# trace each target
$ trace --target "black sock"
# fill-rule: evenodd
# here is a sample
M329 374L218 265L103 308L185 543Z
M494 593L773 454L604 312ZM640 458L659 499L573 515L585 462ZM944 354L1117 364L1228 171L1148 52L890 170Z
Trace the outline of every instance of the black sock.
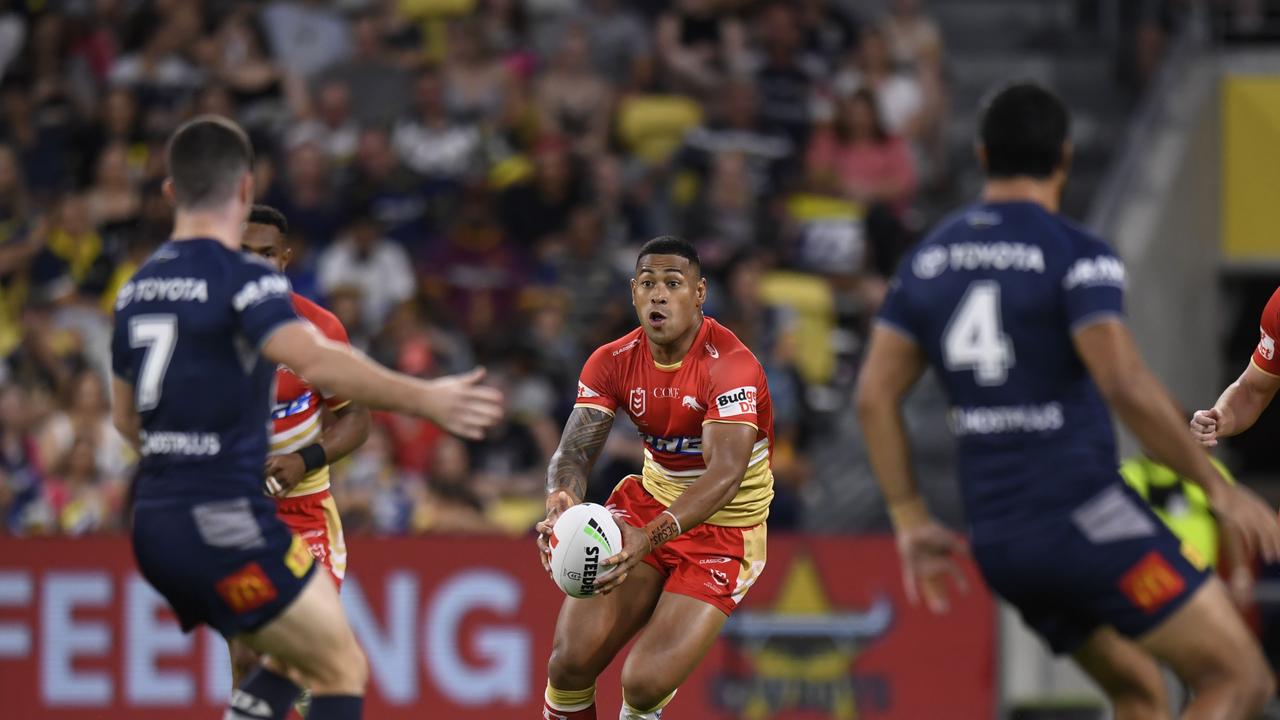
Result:
M362 696L342 695L313 695L307 720L360 720L362 716L363 700Z
M284 720L300 691L299 687L286 677L275 673L264 667L258 667L245 678L233 693L230 706L223 720Z

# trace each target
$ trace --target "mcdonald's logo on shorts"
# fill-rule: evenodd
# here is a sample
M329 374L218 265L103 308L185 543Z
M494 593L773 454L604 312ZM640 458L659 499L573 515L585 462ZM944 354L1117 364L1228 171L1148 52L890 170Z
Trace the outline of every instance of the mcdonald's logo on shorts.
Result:
M219 595L235 613L246 613L261 607L275 599L279 593L257 562L250 562L235 573L216 583L216 590Z
M1126 597L1137 607L1147 613L1153 613L1178 596L1185 590L1185 581L1158 552L1153 550L1149 552L1119 579L1119 587Z

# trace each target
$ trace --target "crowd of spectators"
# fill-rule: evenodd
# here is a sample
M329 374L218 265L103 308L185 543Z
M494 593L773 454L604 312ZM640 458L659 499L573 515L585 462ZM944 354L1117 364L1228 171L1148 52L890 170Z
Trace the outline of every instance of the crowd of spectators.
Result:
M483 364L508 397L508 420L482 443L462 443L422 421L378 413L369 442L334 469L334 492L351 532L526 531L542 513L542 475L572 401L577 371L593 348L635 327L627 284L639 244L657 234L682 234L698 243L711 289L707 310L739 334L765 364L776 409L778 498L771 523L784 528L803 523L797 498L808 476L804 448L821 436L824 421L845 406L867 321L883 295L886 277L919 228L917 197L947 183L945 139L948 98L940 33L919 0L76 0L39 2L0 0L0 384L0 534L74 534L120 529L134 456L109 423L109 340L114 292L169 234L171 211L161 193L164 140L180 122L201 112L230 116L247 128L256 147L256 193L288 217L292 286L337 313L357 346L390 367L426 377ZM591 493L598 500L643 456L636 432L620 420L600 460Z

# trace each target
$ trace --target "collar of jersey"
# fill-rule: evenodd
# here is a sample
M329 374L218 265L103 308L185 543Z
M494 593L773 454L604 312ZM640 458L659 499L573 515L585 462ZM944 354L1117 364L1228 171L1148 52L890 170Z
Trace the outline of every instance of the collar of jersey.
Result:
M693 352L708 330L708 321L711 319L704 316L702 323L694 342L685 356L675 363L669 364L663 364L658 362L653 356L651 349L645 340L645 348L649 355L652 363L657 370L664 372L675 372L681 368L685 359Z

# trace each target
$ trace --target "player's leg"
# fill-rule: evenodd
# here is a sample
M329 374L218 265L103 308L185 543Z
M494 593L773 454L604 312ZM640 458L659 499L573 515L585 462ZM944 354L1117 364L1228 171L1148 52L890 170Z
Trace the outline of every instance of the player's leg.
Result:
M1160 669L1152 657L1135 642L1124 637L1111 628L1102 628L1093 633L1084 645L1073 654L1075 661L1099 686L1111 702L1115 720L1165 720L1171 716Z
M237 689L243 681L259 664L261 659L260 655L242 641L236 638L232 638L227 641L232 678L232 687Z
M1259 717L1265 704L1275 694L1275 681L1256 640L1249 631L1218 578L1211 578L1200 586L1190 599L1161 624L1139 639L1141 645L1173 669L1190 688L1192 697L1182 716L1184 720L1227 720Z
M320 573L313 573L303 590L281 614L258 630L241 636L245 643L259 652L272 656L297 672L312 691L313 697L309 716L310 720L352 720L361 716L363 695L368 675L367 661L345 617L332 581Z
M551 656L548 665L548 686L546 696L546 710L572 720L589 720L594 718L594 691L596 679L624 646L648 620L662 593L664 578L656 568L644 563L637 565L619 590L605 596L583 599L566 598L557 621Z
M670 700L678 688L694 670L715 641L727 618L723 610L699 599L686 595L668 592L663 594L649 622L639 636L625 662L622 673L624 703L620 720L647 720L658 717L658 713Z

